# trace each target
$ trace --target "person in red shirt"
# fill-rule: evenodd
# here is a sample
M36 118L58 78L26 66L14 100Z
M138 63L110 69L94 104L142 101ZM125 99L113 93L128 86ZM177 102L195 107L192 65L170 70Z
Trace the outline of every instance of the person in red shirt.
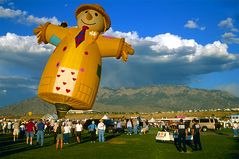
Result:
M26 141L27 145L30 137L30 145L32 145L32 139L34 135L35 131L35 125L32 121L32 119L30 119L26 125Z

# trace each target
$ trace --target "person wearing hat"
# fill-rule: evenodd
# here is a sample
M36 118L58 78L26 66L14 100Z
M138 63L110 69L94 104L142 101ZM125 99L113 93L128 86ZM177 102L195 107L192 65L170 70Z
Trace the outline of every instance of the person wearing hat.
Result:
M201 127L197 120L195 118L191 121L193 122L192 128L192 132L194 145L194 150L197 151L199 150L200 152L202 149L200 137Z
M100 122L97 127L98 129L99 142L104 142L105 140L104 135L106 128L105 123L104 125L103 119L100 119Z
M126 43L124 38L117 38L101 35L110 28L111 24L110 18L103 8L97 4L83 4L78 7L75 12L75 16L77 21L77 27L72 27L70 28L54 25L48 22L43 25L41 25L34 29L34 33L37 37L39 45L42 42L46 44L49 43L57 47L56 48L47 63L41 78L38 90L38 96L49 103L55 104L59 118L63 118L69 109L76 109L87 110L91 109L95 100L98 89L101 76L102 58L107 57L114 57L118 59L122 58L125 63L128 59L128 55L134 55L134 50L130 44Z

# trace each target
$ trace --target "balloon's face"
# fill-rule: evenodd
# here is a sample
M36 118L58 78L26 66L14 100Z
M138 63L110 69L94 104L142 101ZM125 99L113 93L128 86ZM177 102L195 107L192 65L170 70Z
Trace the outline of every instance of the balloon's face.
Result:
M79 28L83 28L81 27L85 26L89 27L90 30L98 31L99 32L103 32L104 30L104 19L103 15L98 12L94 10L88 9L90 10L85 10L79 13L77 17L77 24Z

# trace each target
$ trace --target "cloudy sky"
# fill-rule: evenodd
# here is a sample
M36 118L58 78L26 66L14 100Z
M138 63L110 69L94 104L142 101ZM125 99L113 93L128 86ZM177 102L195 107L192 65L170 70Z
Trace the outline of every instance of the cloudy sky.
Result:
M53 0L49 1L45 0L0 0L0 106L2 106L20 101L36 95L38 85L40 77L46 63L54 48L52 45L38 45L32 30L39 25L48 21L54 24L59 24L63 21L67 21L69 26L76 26L76 21L74 15L74 11L80 4L89 3L97 3L102 5L111 18L112 24L111 28L105 33L107 35L126 38L127 42L131 43L135 49L135 55L130 57L127 63L113 59L104 59L101 87L128 87L149 86L163 84L185 85L193 88L214 89L225 90L239 97L239 0L181 0L115 0L111 1L107 0Z

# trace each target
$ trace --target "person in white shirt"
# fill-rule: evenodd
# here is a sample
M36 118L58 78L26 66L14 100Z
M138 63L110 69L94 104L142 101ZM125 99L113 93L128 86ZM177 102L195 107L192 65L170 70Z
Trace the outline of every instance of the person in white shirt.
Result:
M100 122L97 127L98 127L99 141L100 142L104 142L105 140L104 135L106 127L105 124L104 124L102 119L101 118Z
M127 123L127 127L128 131L127 135L131 135L132 133L132 124L131 119L128 119Z
M75 127L76 131L77 143L80 143L81 139L81 133L83 129L83 127L80 121L79 120Z
M71 128L67 123L64 123L64 132L63 136L64 140L64 144L69 144L69 135L71 131L70 132Z
M13 125L14 130L13 131L13 140L15 143L16 139L18 139L19 131L20 125L19 127L20 124L16 119Z

